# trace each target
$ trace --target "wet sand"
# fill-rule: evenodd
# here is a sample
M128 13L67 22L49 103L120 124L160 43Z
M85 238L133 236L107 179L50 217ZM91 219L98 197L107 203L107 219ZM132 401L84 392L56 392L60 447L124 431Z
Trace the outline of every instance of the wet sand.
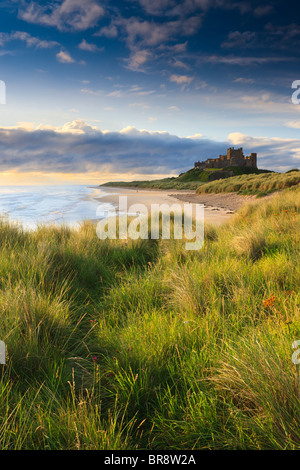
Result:
M141 204L145 205L150 214L151 204L180 204L183 208L183 205L188 203L193 204L204 204L205 216L205 222L214 225L220 225L230 220L234 212L242 205L246 202L254 199L250 196L240 196L234 193L230 194L211 194L197 195L194 191L188 190L169 190L137 189L109 187L98 188L107 193L102 196L99 194L93 198L102 202L113 204L118 210L119 196L127 196L127 203L128 207L134 204Z

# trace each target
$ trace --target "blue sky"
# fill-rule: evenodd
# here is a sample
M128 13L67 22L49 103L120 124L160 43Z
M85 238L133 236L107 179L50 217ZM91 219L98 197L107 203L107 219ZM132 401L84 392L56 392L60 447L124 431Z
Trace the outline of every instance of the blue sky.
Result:
M291 104L292 82L300 79L300 10L296 1L284 2L205 0L124 0L120 1L92 0L34 1L16 0L0 3L0 79L6 83L6 104L0 105L0 183L72 181L94 183L114 179L138 179L171 175L189 169L195 160L218 156L229 146L243 146L245 153L257 151L259 167L282 171L299 166L300 152L300 105Z

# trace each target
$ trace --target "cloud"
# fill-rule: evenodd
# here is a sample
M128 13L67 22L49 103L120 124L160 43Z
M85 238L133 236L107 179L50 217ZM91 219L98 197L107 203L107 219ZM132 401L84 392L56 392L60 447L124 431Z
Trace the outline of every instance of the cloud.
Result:
M190 76L184 75L180 75L174 74L170 76L170 81L180 85L189 85L194 79L195 78Z
M206 62L216 64L236 65L243 66L250 66L267 64L271 63L282 62L295 61L295 58L291 57L271 56L263 56L259 57L257 56L240 56L230 55L226 56L216 55L211 55L209 56L201 56L197 58L198 62Z
M242 32L236 31L235 31L228 33L227 40L222 43L220 47L227 48L236 48L253 46L256 38L256 33L252 31L246 31Z
M252 137L238 132L236 133L232 133L228 135L228 142L232 145L245 147L249 151L253 151L258 153L258 164L260 168L272 169L279 171L286 171L289 169L299 167L300 163L300 139L285 139L276 137L272 138L266 137Z
M116 172L126 174L134 173L143 175L179 173L192 167L195 161L217 156L224 153L229 145L243 146L246 154L252 151L258 152L258 160L260 168L280 169L284 170L299 166L300 158L300 139L288 139L257 137L252 137L238 133L229 134L227 141L219 142L207 139L199 134L188 137L180 137L161 131L140 130L130 126L118 132L104 131L81 120L76 120L59 127L47 125L40 125L33 130L27 123L15 128L0 128L0 150L1 154L0 171L16 170L24 172L40 171L44 172L71 173L87 173L97 171Z
M40 3L32 1L30 3L26 2L22 2L22 5L19 11L19 18L30 23L52 26L62 31L68 30L81 31L86 30L95 26L100 18L104 15L104 8L95 0L65 0L59 3L55 2L48 3L45 5L41 5Z
M177 4L172 0L138 0L141 5L146 11L148 13L154 15L158 15L158 16L162 15L167 11L171 12L169 11Z
M173 67L180 68L187 70L190 70L190 67L186 64L180 60L179 59L175 59L173 58L170 62L170 63Z
M163 46L158 48L158 50L162 49L167 52L169 52L173 54L178 54L186 52L188 43L188 41L183 42L185 43L179 43L172 45L163 45Z
M284 125L286 125L286 127L297 129L300 129L300 121L292 121L288 122Z
M277 50L282 50L286 49L298 52L300 43L300 27L297 23L287 24L281 26L278 24L267 23L264 28L265 30L263 35L262 35L268 47L272 47Z
M112 23L108 26L102 27L98 32L93 35L96 36L103 36L109 38L115 38L118 36L118 32L117 28L115 24Z
M74 121L65 123L63 126L56 126L40 124L36 129L37 131L40 130L51 130L56 132L57 133L66 133L86 135L94 133L99 131L99 127L89 125L85 121L81 120L76 120Z
M0 45L2 46L6 43L11 41L18 40L25 42L27 47L34 47L38 49L46 49L51 48L55 46L59 46L60 44L58 42L54 41L42 40L37 37L31 36L29 33L21 31L14 31L16 32L8 33L0 33Z
M148 109L149 107L146 103L142 102L132 102L134 103L130 103L129 106L132 107L139 107L143 109Z
M270 14L273 10L273 6L271 5L262 5L264 6L259 6L254 9L254 15L258 17L259 17Z
M96 96L100 96L104 94L103 93L102 90L93 90L85 88L83 88L79 91L82 93Z
M137 50L131 53L130 57L127 61L127 68L133 71L140 71L144 70L140 67L143 66L151 57L152 59L152 55L150 51L143 49L145 50Z
M289 51L294 51L298 50L300 43L300 29L299 25L295 23L282 26L278 24L273 24L269 22L264 27L262 30L252 31L232 31L228 33L226 40L221 43L221 47L229 49L231 48L242 49L253 48L257 49L274 50L279 51L277 50L289 49ZM254 10L255 16L261 16L267 12L267 8L262 7Z
M239 77L232 81L235 83L249 84L253 84L254 82L254 80L250 78Z
M127 36L126 40L130 49L138 44L151 47L161 45L170 41L177 40L178 36L189 36L195 34L201 25L201 17L196 16L194 17L186 18L174 21L158 22L137 19L133 17L128 19L119 19L115 23L124 29Z
M17 128L12 129L0 128L0 149L1 153L0 170L17 169L24 172L35 171L76 173L94 171L100 171L104 168L114 171L127 173L154 174L158 173L167 174L171 171L180 172L191 167L201 151L193 140L170 135L166 132L157 132L145 130L138 130L133 127L128 127L119 132L101 131L98 127L91 126L82 121L72 121L60 127L40 125L33 131ZM216 151L221 151L222 145L207 141L206 146L207 150L213 146Z
M61 50L60 52L56 54L57 60L62 63L74 63L75 61L67 51L65 51Z
M89 43L84 39L82 39L81 43L78 45L79 49L86 51L93 52L97 52L102 51L105 49L103 48L98 48L95 44L91 43Z
M196 12L207 12L209 9L220 8L231 10L238 9L242 15L251 11L251 7L248 1L229 2L228 0L184 0L180 2L176 0L138 0L141 5L149 14L159 16L185 16L193 14Z
M197 133L191 136L187 136L187 138L194 139L202 139L203 137L203 135L199 133Z
M134 71L144 71L145 64L151 60L163 59L166 54L168 63L170 59L170 55L179 54L186 51L187 47L187 41L182 43L178 42L178 38L192 36L198 31L201 25L202 19L199 15L186 18L181 18L170 21L152 21L135 17L131 17L125 18L120 16L112 18L110 25L104 27L94 34L96 36L104 36L110 38L117 37L125 42L130 52L130 54L126 62L126 67Z
M133 85L130 87L123 86L122 89L117 89L107 94L107 96L118 98L121 98L127 96L131 97L134 96L146 96L151 95L155 93L155 90L146 90L136 85Z

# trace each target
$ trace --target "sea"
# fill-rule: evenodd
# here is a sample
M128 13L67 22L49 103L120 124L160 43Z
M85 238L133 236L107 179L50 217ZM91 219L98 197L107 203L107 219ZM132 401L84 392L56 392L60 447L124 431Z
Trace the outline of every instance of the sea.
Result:
M39 186L0 186L0 217L20 225L27 230L31 230L36 228L41 224L52 225L66 225L74 227L79 227L84 220L99 220L114 210L112 204L101 202L101 197L106 195L105 191L97 187L93 187L82 185L73 185Z

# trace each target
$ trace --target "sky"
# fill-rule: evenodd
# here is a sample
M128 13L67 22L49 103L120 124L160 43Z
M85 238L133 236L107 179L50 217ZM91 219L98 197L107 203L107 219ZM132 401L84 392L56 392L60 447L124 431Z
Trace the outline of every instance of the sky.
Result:
M229 146L243 147L244 153L257 152L259 168L282 171L300 167L300 104L292 103L293 82L300 79L300 9L297 2L276 0L271 2L216 0L72 0L49 1L4 0L0 5L0 184L26 184L67 183L94 184L117 180L150 179L177 175L193 166L194 162L224 154Z

